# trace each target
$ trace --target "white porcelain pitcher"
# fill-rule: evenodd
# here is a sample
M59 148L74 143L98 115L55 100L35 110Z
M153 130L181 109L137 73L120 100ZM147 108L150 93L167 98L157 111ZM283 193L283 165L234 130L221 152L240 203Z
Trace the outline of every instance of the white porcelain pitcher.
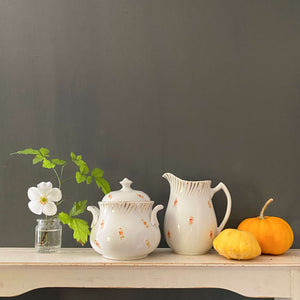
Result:
M186 255L196 255L203 254L211 249L213 240L223 229L228 219L231 212L231 196L226 186L221 182L215 187L211 189L211 181L190 181L182 180L170 173L166 173L162 176L169 181L170 187L170 195L164 222L164 232L167 243L175 253ZM215 193L222 189L227 197L227 207L225 215L220 225L218 227L215 213L212 202L212 198Z

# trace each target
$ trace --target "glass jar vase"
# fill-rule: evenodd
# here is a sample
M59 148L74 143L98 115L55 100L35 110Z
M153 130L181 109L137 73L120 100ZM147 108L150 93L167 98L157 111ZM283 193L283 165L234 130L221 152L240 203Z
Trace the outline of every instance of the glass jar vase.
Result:
M35 228L35 248L37 252L43 253L47 253L54 252L58 251L61 247L62 226L61 225L59 219L55 218L51 218L49 219L38 219L37 222L38 223Z

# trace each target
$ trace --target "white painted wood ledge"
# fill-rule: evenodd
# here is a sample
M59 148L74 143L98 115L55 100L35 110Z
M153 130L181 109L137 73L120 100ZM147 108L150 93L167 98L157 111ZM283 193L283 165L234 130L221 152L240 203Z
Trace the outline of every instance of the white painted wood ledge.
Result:
M278 256L263 255L252 260L246 261L227 260L212 250L207 255L193 256L176 255L169 249L157 249L145 259L130 261L115 261L106 259L90 248L63 248L58 253L46 254L39 254L32 248L0 248L0 297L16 296L34 289L50 287L99 288L220 288L229 290L248 297L269 297L279 299L287 299L300 300L300 249L290 249L285 254Z

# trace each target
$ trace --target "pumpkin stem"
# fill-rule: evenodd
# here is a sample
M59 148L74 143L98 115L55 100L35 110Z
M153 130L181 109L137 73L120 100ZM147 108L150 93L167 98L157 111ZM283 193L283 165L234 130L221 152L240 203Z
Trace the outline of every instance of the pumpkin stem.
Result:
M261 210L260 214L259 219L265 219L264 214L267 207L272 201L273 203L273 199L271 197L264 205L262 209Z

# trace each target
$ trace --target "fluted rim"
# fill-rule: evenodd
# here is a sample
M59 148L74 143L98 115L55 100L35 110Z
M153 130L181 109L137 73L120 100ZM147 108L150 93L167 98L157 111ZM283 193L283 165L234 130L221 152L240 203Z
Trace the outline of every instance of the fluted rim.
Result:
M184 183L197 184L211 184L212 180L185 180L178 177L172 174L172 173L167 172L162 175L163 178L168 179L168 178L176 180L181 181Z
M153 206L154 201L137 201L139 202L135 201L108 201L110 202L106 201L98 201L98 204L101 205L105 205L120 204L120 205L124 204L141 205L146 204L150 205L151 203Z

